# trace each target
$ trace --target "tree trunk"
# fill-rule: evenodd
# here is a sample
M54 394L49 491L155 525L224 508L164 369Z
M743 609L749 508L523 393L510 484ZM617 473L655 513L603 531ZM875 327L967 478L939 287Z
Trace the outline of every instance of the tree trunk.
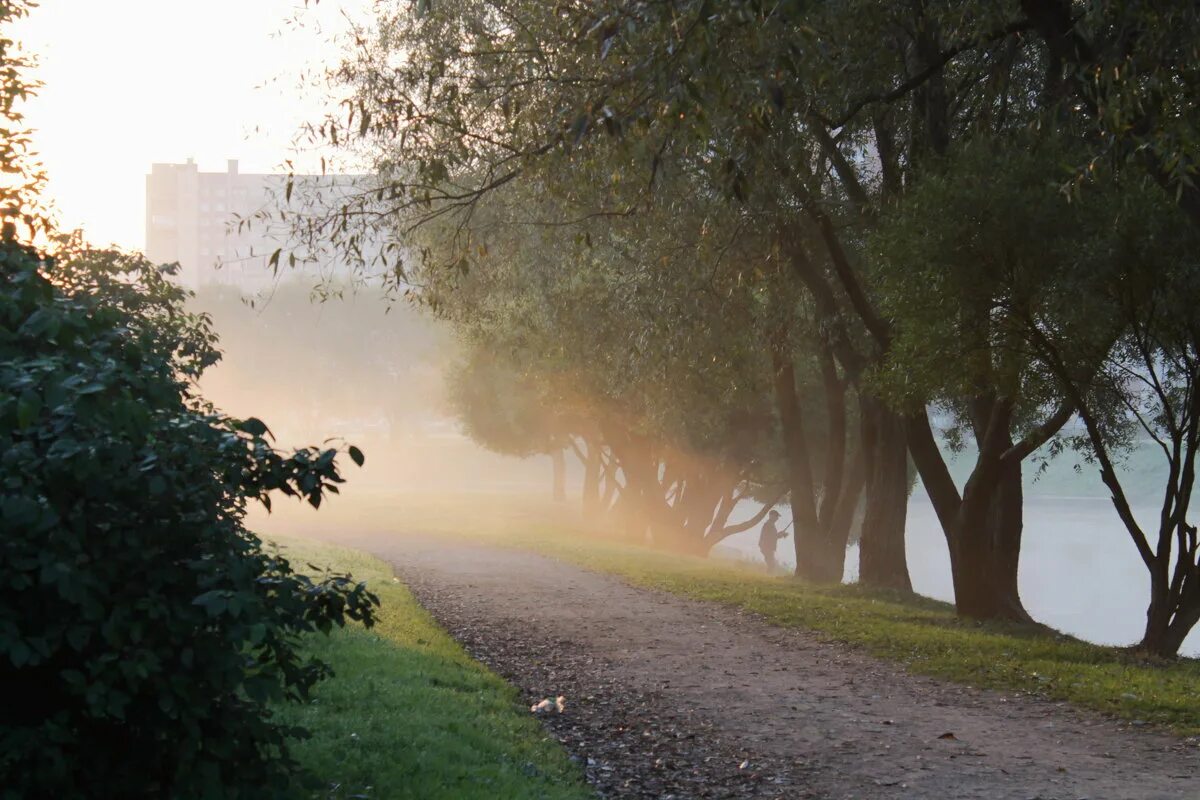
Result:
M908 496L908 451L904 419L888 409L877 399L860 395L862 427L862 445L866 460L867 472L864 516L860 541L859 582L865 586L911 591L911 583L906 560L905 537Z
M1014 446L1011 435L1012 403L983 393L972 401L972 421L979 454L975 467L965 489L955 531L961 557L960 564L965 570L963 582L956 580L956 588L965 582L966 604L956 596L959 615L975 618L1032 622L1020 599L1018 584L1019 557L1023 527L1023 496L1020 461L1005 462L1001 456Z
M1177 565L1184 573L1182 581L1173 587L1167 577L1167 568L1151 569L1151 601L1146 613L1147 619L1146 628L1138 649L1150 654L1166 658L1176 656L1185 639L1200 620L1200 568L1195 566L1195 552L1186 551L1178 556L1188 559L1188 564Z
M584 463L584 473L582 491L582 512L586 520L594 520L598 517L602 500L600 488L602 465L602 459L599 446L594 442L588 442L586 456Z
M1163 655L1166 649L1171 617L1171 611L1167 595L1168 589L1165 568L1151 568L1151 599L1146 612L1146 624L1143 637L1137 648L1151 654ZM1162 567L1159 563L1154 567Z
M986 547L986 537L981 535L961 537L956 532L952 568L956 611L959 616L974 619L1003 618L999 606L995 601L996 593L992 584L993 577L990 560L990 548Z
M553 498L554 502L565 502L566 498L565 477L565 463L564 450L559 449L550 452L553 468Z
M722 531L727 527L728 520L738 502L737 487L734 486L721 497L709 530L706 534L706 538L712 537ZM708 545L711 550L712 544Z
M953 535L955 556L952 560L957 614L975 619L996 619L1027 623L1032 621L1021 600L1017 583L1021 537L1023 524L1022 494L1019 464L1013 464L1011 470L994 477L990 500L985 511L978 520L971 513L960 513Z
M938 517L948 544L955 594L956 611L961 616L976 619L1002 619L1027 622L1031 619L1021 603L1016 581L1022 522L1022 512L1019 462L1006 469L982 455L962 495L954 484L929 424L927 412L922 411L907 418L907 434L909 448ZM1001 439L990 442L980 441L980 447L999 448ZM1002 441L1011 441L1006 432Z
M995 602L1002 611L1002 618L1023 621L1032 621L1021 600L1018 583L1019 565L1023 531L1023 490L1020 461L1002 467L998 485L989 512L989 526L993 553Z
M804 536L803 543L797 541L797 549L805 554L803 561L798 561L795 575L817 583L842 583L845 571L846 540L839 541L832 537L825 535L824 531L818 529ZM797 539L801 539L801 531L797 530L794 535Z
M626 432L620 444L620 462L626 477L626 486L623 495L631 498L636 515L635 526L645 537L646 542L655 546L677 549L682 541L684 518L667 500L667 487L675 483L681 495L687 490L684 478L669 462L665 464L660 449L648 437ZM615 452L618 446L614 438L606 435Z
M782 492L762 504L759 511L745 521L732 525L728 525L728 519L740 499L735 489L722 498L713 522L704 539L706 553L711 551L714 546L726 538L759 526L786 494Z
M822 583L841 582L844 572L845 543L833 548L820 523L815 494L814 477L808 455L808 445L795 384L794 366L786 341L786 333L780 333L772 344L771 352L774 375L775 398L782 428L794 527L793 538L796 560L795 574L806 579Z
M622 535L624 540L636 544L645 544L647 540L647 525L640 509L640 504L636 498L636 490L627 487L617 494L611 508L611 515L614 522L614 528Z
M662 505L661 486L657 478L657 461L651 464L652 457L645 443L618 425L604 422L602 428L604 439L609 443L612 459L609 476L612 481L611 488L616 485L616 473L618 466L625 479L614 504L614 513L628 540L645 545L651 538L650 530L654 522L654 514L649 505L653 499Z
M662 534L662 515L656 508L656 504L664 503L659 493L661 486L655 476L651 475L649 465L642 463L640 459L622 460L627 476L626 490L621 495L627 499L626 507L627 519L635 541L652 544L658 541Z
M718 513L722 511L724 505L723 498L733 491L730 486L734 483L717 471L705 476L696 476L690 481L687 496L685 532L689 543L694 543L692 550L698 555L708 556L713 543L708 540L708 534Z
M1178 653L1188 635L1200 620L1200 604L1194 604L1189 607L1181 609L1168 627L1162 640L1161 649L1151 652L1164 657L1175 657Z
M610 459L608 463L602 467L601 471L603 488L602 495L600 499L600 510L607 514L613 511L620 489L620 485L618 475L619 467L614 459Z

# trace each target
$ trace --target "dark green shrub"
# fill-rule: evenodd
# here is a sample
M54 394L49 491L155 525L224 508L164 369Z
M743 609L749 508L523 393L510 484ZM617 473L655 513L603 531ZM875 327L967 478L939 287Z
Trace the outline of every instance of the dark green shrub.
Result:
M276 490L317 504L341 482L332 448L277 453L262 422L224 417L197 397L193 381L220 357L207 318L184 311L185 293L141 257L69 246L67 256L54 261L8 240L0 247L0 797L184 798L269 797L287 793L292 770L285 743L290 732L272 722L267 703L282 698L302 699L327 670L297 650L300 635L358 619L370 625L376 598L347 576L327 575L318 582L297 574L242 526L246 505Z

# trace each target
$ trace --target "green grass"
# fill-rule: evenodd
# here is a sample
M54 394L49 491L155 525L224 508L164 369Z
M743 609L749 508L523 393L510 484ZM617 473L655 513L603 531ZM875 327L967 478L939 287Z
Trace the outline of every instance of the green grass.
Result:
M294 755L317 783L309 796L319 798L487 800L580 800L593 796L582 781L581 773L519 702L514 689L472 659L422 609L385 563L359 552L303 540L280 539L283 552L298 566L307 563L353 573L356 578L367 580L382 602L380 621L370 632L358 627L335 632L329 637L313 636L309 644L312 653L333 666L336 675L319 686L311 705L281 705L276 712L281 723L307 727L314 736L294 743Z
M966 622L957 618L949 604L914 596L865 590L854 586L814 586L789 578L772 578L749 568L725 562L671 555L590 539L566 539L550 530L534 530L512 541L593 570L616 574L636 585L664 590L678 595L740 607L757 614L774 625L810 629L831 639L861 646L872 655L902 663L912 671L980 687L1036 694L1063 700L1124 718L1160 724L1186 736L1200 734L1200 662L1193 659L1154 663L1121 649L1094 645L1072 637L1024 627Z
M1151 662L1119 648L1099 646L1044 630L960 621L949 604L909 595L866 591L854 586L814 586L789 578L771 578L751 567L727 561L668 554L589 535L570 514L535 501L514 502L481 496L466 501L432 497L407 503L398 510L408 530L464 535L498 545L531 549L592 570L614 574L634 584L747 609L775 625L804 628L835 640L859 646L874 656L899 662L914 672L972 685L1064 700L1122 718L1157 724L1184 735L1200 735L1200 659Z

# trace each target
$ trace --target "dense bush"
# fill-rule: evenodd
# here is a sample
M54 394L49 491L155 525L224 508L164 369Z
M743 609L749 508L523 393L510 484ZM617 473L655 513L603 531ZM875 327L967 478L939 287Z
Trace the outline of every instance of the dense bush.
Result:
M7 240L0 246L0 659L0 797L269 797L286 793L292 772L286 745L290 731L272 722L267 704L281 698L303 699L328 670L296 648L300 635L358 619L370 625L376 598L347 576L327 575L317 582L296 573L242 526L246 506L276 490L317 504L341 482L332 448L276 452L263 422L225 418L195 394L194 379L220 357L206 316L185 312L186 293L140 257L73 246L57 260Z

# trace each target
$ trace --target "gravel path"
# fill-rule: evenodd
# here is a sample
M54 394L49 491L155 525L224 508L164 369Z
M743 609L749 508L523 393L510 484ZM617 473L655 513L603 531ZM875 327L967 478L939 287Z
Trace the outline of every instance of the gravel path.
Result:
M820 798L824 800L901 798L1019 800L1175 800L1200 797L1200 747L1163 734L1141 730L1057 703L972 689L913 676L847 647L823 642L805 632L772 627L745 613L640 588L537 555L414 536L399 536L352 543L391 562L425 607L474 655L518 687L529 702L565 694L566 712L544 716L549 729L585 767L589 779L606 798Z

